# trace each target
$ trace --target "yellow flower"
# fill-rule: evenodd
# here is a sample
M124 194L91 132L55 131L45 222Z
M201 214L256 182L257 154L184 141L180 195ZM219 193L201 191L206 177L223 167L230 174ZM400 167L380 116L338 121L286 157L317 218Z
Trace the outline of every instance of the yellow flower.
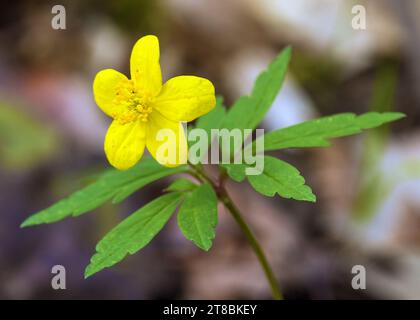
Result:
M164 166L176 166L186 162L187 156L187 142L181 122L188 122L209 112L215 105L215 96L213 84L207 79L194 76L180 76L172 78L162 85L162 78L159 60L159 43L157 37L149 35L139 39L133 48L130 60L130 66L131 80L117 70L109 69L98 72L93 83L93 91L96 103L104 113L114 119L107 132L104 143L104 149L109 162L118 169L122 170L130 168L140 160L146 147L154 158ZM176 150L175 161L170 161L168 156L163 156L160 147L167 142L172 143L172 150ZM165 141L160 134L162 129L170 129L176 139Z

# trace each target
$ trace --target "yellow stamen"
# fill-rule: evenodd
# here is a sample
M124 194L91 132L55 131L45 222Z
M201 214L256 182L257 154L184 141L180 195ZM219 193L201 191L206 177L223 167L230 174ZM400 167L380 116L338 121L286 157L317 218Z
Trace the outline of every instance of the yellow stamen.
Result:
M152 113L153 109L149 104L152 100L150 94L143 92L139 92L135 90L133 82L131 80L123 83L117 88L116 98L115 96L114 103L124 109L124 111L112 114L112 117L120 123L125 124L134 121L139 120L143 122L147 122L150 113Z

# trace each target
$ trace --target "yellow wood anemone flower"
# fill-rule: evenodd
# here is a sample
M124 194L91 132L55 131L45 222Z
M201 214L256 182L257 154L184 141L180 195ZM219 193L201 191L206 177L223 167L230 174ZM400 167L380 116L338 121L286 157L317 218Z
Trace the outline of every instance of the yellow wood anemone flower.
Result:
M130 168L140 160L146 147L154 158L164 166L176 166L186 162L187 158L187 142L181 122L187 122L208 113L216 104L214 87L208 79L192 76L180 76L172 78L162 85L162 76L159 61L160 52L158 38L154 36L149 35L139 39L133 48L130 60L130 66L131 80L117 70L109 69L98 72L93 83L93 91L96 103L104 113L114 119L107 132L104 143L104 149L109 163L118 169L123 170ZM169 142L173 145L167 150L175 150L176 154L171 156L163 155L160 148L164 144ZM164 139L161 133L170 130L173 134L174 139Z

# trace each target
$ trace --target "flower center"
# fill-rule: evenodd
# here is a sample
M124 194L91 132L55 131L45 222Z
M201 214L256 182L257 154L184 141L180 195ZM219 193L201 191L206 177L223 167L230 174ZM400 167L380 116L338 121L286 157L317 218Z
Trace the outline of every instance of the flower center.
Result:
M130 80L121 84L117 89L116 97L113 102L114 104L122 107L123 111L113 113L111 116L121 124L124 124L139 120L143 122L147 122L149 115L153 110L150 104L152 97L146 92L142 92L135 89L133 82Z

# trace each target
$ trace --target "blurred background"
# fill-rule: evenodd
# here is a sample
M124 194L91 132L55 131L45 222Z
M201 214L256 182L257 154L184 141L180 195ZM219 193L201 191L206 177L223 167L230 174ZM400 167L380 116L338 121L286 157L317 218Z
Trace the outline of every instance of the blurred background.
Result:
M335 140L331 148L283 151L275 155L297 166L319 198L316 204L298 202L277 197L270 199L258 194L246 184L230 183L228 187L265 250L274 269L286 299L420 299L420 63L420 1L416 0L259 0L183 0L133 1L125 0L59 1L66 9L66 30L53 30L51 25L53 1L1 1L0 27L0 298L7 299L234 299L270 299L270 291L258 262L238 227L222 206L219 211L219 223L213 248L206 254L182 237L174 218L145 249L87 280L83 280L83 271L94 251L95 244L118 222L158 194L168 181L159 181L143 189L118 206L107 204L91 213L54 224L19 230L23 219L87 184L93 175L108 166L103 151L103 138L110 120L95 106L91 89L94 76L100 69L113 68L128 74L130 49L137 39L146 34L159 35L161 47L161 61L164 79L181 74L193 74L211 79L228 105L251 89L256 76L286 45L293 45L293 56L286 82L263 125L266 130L282 127L320 116L342 112L397 111L407 113L407 118L394 124L353 137ZM55 291L51 287L51 267L57 263L66 267L68 289ZM367 271L367 290L353 290L351 269L354 265L364 265ZM352 30L352 6L363 4L367 12L367 30Z

